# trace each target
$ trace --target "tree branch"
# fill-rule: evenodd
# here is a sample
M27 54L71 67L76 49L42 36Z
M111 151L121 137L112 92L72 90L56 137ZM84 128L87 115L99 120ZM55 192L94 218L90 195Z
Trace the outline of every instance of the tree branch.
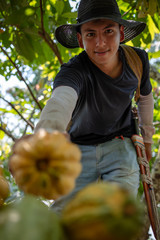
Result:
M27 83L25 79L23 77L21 72L18 67L15 63L14 61L13 63L13 61L8 54L3 48L1 45L0 47L2 51L7 57L12 64L16 69L18 73L19 77L20 75L20 80L22 80L24 82L28 89L32 97L38 106L41 111L42 109L42 108L34 95L30 87Z
M29 122L31 118L32 120L33 115L35 112L35 107L31 113L30 117L29 118ZM27 124L24 131L23 130L23 135L26 135L27 127L28 129L28 124Z
M23 117L23 115L16 109L14 105L5 99L1 96L0 97L1 98L12 107L23 120L32 128L33 131L34 127L32 123Z
M1 132L2 131L15 142L17 139L18 138L16 138L8 131L1 126L0 127Z
M40 0L40 4L41 20L41 30L38 32L39 34L49 46L57 57L61 65L62 63L63 65L63 62L59 51L57 46L52 40L47 32L45 31L43 19L43 13L42 0Z
M153 123L154 127L156 127L160 128L160 122L158 121Z
M135 9L136 5L136 4L132 6L129 10L125 12L122 16L123 17L129 13L132 9Z

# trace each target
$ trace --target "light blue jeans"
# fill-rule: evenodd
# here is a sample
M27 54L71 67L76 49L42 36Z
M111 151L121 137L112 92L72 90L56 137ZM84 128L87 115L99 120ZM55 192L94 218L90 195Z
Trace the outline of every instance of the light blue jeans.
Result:
M122 185L128 189L131 193L136 196L138 191L140 177L139 166L137 162L137 158L135 148L130 138L124 138L124 140L120 139L114 139L101 144L88 146L82 145L78 145L81 150L82 154L81 164L82 162L82 171L80 175L76 181L76 186L74 190L69 194L58 199L54 203L51 207L55 212L60 213L64 206L76 193L87 185L96 181L100 179L103 181L116 182Z

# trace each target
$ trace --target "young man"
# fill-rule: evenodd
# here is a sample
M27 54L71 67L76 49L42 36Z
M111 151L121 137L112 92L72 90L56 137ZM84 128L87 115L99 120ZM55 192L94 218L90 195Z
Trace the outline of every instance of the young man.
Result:
M122 20L117 4L115 0L81 0L78 10L78 15L77 24L68 24L58 27L56 31L56 39L64 46L70 48L80 47L84 49L82 53L74 57L67 63L62 65L61 69L54 81L53 94L42 112L40 120L35 129L44 128L48 131L58 130L63 132L67 131L72 142L78 144L82 152L82 157L81 161L83 167L81 175L77 178L76 187L72 193L57 200L53 206L55 211L60 211L66 202L78 191L91 182L96 181L100 178L104 181L112 181L120 183L136 196L139 184L139 167L137 161L135 149L130 138L134 133L134 128L131 115L131 102L138 84L138 80L128 64L120 43L124 43L134 38L144 30L146 24L139 22ZM141 81L139 104L140 125L146 148L148 160L151 158L151 149L152 137L154 130L152 123L153 113L153 104L152 89L149 77L149 64L146 51L135 48L134 49L141 59L143 66L143 73Z

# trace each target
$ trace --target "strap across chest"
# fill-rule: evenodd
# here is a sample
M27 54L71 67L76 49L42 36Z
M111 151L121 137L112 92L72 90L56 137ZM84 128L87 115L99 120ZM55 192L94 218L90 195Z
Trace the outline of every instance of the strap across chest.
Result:
M137 87L134 99L135 99L135 103L136 101L137 103L140 96L140 88L142 75L143 71L143 67L142 62L140 58L136 52L132 47L125 45L121 45L121 46L124 51L127 62L130 67L136 76L138 80L138 87Z

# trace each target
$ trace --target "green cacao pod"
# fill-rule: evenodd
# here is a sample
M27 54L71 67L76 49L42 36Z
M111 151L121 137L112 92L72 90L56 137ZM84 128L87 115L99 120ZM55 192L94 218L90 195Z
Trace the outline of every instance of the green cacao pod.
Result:
M96 239L105 240L128 240L135 239L139 232L141 226L143 222L143 212L142 207L139 202L124 189L122 189L119 185L110 183L104 183L100 182L89 185L78 193L65 207L62 213L61 221L67 236L69 240L98 240Z
M0 239L3 240L60 240L64 240L63 231L60 224L59 219L55 213L51 211L49 211L47 206L42 202L38 200L33 197L27 195L19 201L17 201L14 203L0 209Z

